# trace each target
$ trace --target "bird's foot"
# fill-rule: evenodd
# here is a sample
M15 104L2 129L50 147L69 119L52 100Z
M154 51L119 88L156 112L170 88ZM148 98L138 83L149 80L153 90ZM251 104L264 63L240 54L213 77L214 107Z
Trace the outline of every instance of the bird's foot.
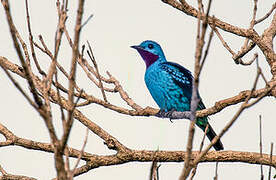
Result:
M160 109L156 115L154 116L161 118L167 118L166 114L168 113L163 109Z
M177 110L173 109L169 111L165 111L164 109L160 109L160 110L155 116L162 118L169 118L171 123L172 122L174 121L172 121L173 117L172 119L173 112L174 112Z

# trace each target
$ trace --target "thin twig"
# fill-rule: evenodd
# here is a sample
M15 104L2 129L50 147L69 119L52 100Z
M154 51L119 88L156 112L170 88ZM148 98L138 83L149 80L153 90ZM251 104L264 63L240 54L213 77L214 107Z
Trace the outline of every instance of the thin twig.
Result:
M220 40L224 47L232 54L232 58L235 62L236 64L247 65L251 65L254 60L249 61L248 63L244 62L241 58L247 53L254 48L256 44L254 42L250 42L248 46L240 51L236 54L229 46L224 40L222 36L219 32L217 28L213 26L211 26Z
M58 86L56 86L56 90L58 97L58 98L59 104L58 102L60 109L61 117L62 121L63 129L64 131L66 126L66 121L64 111L61 105L62 104L61 99L61 97L60 92ZM56 70L55 75L55 81L58 85L58 73Z
M199 73L201 73L202 69L208 54L212 39L213 39L213 36L214 30L212 29L209 35L208 43L204 53L204 55L200 65Z
M234 56L235 53L228 45L224 40L223 38L216 27L215 26L211 26L220 40L225 48Z
M214 180L218 180L218 162L216 162L215 173Z
M203 137L200 145L199 152L201 152L203 147L204 143L208 128L209 128L209 124L208 123L205 129ZM198 164L193 168L193 169L190 179L191 180L193 179L195 175L197 170Z
M150 171L150 175L149 180L159 180L159 174L158 170L161 165L160 164L159 166L157 161L153 161L151 167Z
M46 91L48 92L52 84L53 78L54 73L55 75L56 69L57 59L61 43L61 41L63 34L65 25L67 18L67 14L65 10L64 12L64 8L60 8L60 4L58 1L57 4L58 18L59 18L56 32L55 37L55 49L54 54L52 58L52 61L48 70L48 71L45 83L46 83ZM47 84L48 82L48 86Z
M61 141L61 149L64 149L68 140L69 136L73 123L73 118L72 116L72 121L67 120L65 123L64 131ZM74 102L72 109L70 106L70 110L72 110L72 114L77 106L77 102L78 103L83 92L83 90L80 91L82 92L80 92L78 97L75 103Z
M101 80L99 71L98 66L94 57L92 49L89 42L87 40L88 48L89 46L89 51L87 51L88 54L92 62L93 63L97 73L96 77L98 78L100 87L103 97L104 101L107 102L108 102L106 96L103 86L102 80Z
M33 43L34 45L32 32L31 28L30 19L28 5L28 0L25 0L26 14L27 23L28 27L29 36L29 40L32 56L35 63L37 70L38 68L39 73L43 75L44 76L46 76L46 74L41 68L37 60L36 55L35 53Z
M260 155L261 159L263 155L262 154L262 119L260 114L259 117L259 133L260 139L258 140L260 140L259 144L260 150ZM264 176L263 171L263 167L262 162L260 166L261 174L261 178L259 179L263 180Z
M254 23L257 24L268 18L272 13L274 10L275 8L276 10L276 1L272 6L272 7L268 13L264 16L261 18L257 20L256 19Z
M271 143L270 156L270 162L272 162L273 148L273 143ZM269 180L271 180L271 166L269 166L268 179Z
M74 96L75 82L77 59L79 56L78 50L80 37L81 26L82 18L83 14L84 0L80 0L78 6L78 8L75 29L74 42L72 50L72 56L70 72L69 81L68 96L68 100L70 109L68 110L67 121L66 130L63 135L61 142L61 150L63 151L67 142L69 134L70 131L73 123L73 113L75 105L74 104Z
M236 64L247 65L251 65L253 61L245 62L241 59L243 57L256 46L256 43L252 41L250 41L249 45L247 45L244 49L243 47L240 51L239 50L237 54L232 55L232 59L234 60Z
M202 31L201 28L201 20L202 8L201 10L202 5L202 1L198 0L198 12L199 10L198 17L196 45L195 62L195 66L193 84L192 94L191 101L190 109L191 111L191 120L189 128L189 132L186 150L187 152L187 156L185 157L185 161L183 170L179 179L182 180L186 179L189 175L192 168L190 163L191 159L191 154L195 129L196 115L195 115L198 104L200 100L197 93L198 89L200 69L200 63L202 52L202 51L204 44L204 39L207 27L207 19L204 19L203 23L202 24ZM211 0L209 0L208 10L209 12L211 1Z
M12 16L11 16L9 4L8 0L3 0L1 2L5 10L7 20L9 25L10 31L11 37L12 35L13 43L20 61L25 73L26 78L28 83L31 90L30 90L38 107L42 106L43 102L42 101L39 97L32 78L32 73L31 73L29 68L26 63L19 45L18 40L18 38L24 50L26 58L27 58L29 62L28 53L28 52L26 48L26 45L19 34L13 22Z
M84 142L79 155L76 163L70 174L71 174L70 177L70 179L73 179L74 175L76 172L76 170L79 164L84 152L85 147L87 143L89 131L89 128L86 128L86 132Z
M82 28L87 24L94 15L92 14L87 18L86 22L85 20L81 27Z
M8 173L3 169L1 165L0 166L0 171L2 174L3 175L7 175Z
M97 77L97 73L96 72L93 68L93 67L89 65L87 61L83 58L84 59L78 59L78 62L86 74L89 79L99 88L100 88L100 84L99 83L91 74L91 73L95 76ZM119 92L115 89L117 88L111 88L103 87L104 90L108 92L114 92L112 93ZM109 79L107 79L102 76L100 76L102 81L103 81L107 83L115 83Z
M41 51L45 53L52 59L54 58L52 54L47 47L41 35L39 35L39 38L44 48L44 49L37 44L38 43L34 43L37 48L41 50ZM58 68L64 75L67 79L69 79L69 75L63 67L57 62L56 61L56 65ZM76 83L77 82L73 82L75 83L75 87L78 92L82 91L81 90ZM66 90L66 93L68 93L68 90ZM64 87L62 90L65 91Z
M249 30L253 30L253 28L255 24L254 23L256 18L257 8L257 4L258 0L254 0L253 12L252 19L250 23L250 25ZM246 38L244 44L241 48L241 52L242 51L248 47L249 38Z
M30 105L36 109L38 108L37 106L27 94L21 87L17 81L15 80L7 69L0 65L1 67L12 82L14 85L21 93L27 100L30 104Z

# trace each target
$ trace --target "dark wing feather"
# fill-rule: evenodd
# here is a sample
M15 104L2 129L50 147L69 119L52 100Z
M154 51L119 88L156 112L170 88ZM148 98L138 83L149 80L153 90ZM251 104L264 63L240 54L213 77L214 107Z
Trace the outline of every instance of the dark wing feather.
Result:
M184 67L176 63L172 62L163 62L162 64L161 62L161 67L170 74L173 78L173 80L175 83L177 85L182 89L185 96L186 97L187 97L189 101L191 101L192 93L193 76L192 75L190 71ZM206 108L202 101L202 100L199 101L198 108L200 109L204 109ZM198 95L200 99L201 99L200 96L198 92Z
M162 63L161 64L161 68L171 75L171 76L173 79L174 83L182 89L185 96L190 102L192 94L192 89L193 77L190 71L178 64L173 62L164 62Z

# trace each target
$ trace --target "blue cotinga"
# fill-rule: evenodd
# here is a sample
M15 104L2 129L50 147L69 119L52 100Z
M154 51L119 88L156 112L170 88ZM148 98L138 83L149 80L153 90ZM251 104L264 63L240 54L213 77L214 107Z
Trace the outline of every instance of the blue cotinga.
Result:
M190 71L180 65L176 63L167 61L162 49L160 45L154 41L146 40L139 45L131 47L137 50L143 59L146 65L146 70L144 79L147 87L151 95L155 101L158 105L161 111L169 112L172 111L190 111L190 106L192 94L192 89L193 77ZM210 141L216 136L216 134L208 122L208 117L196 118L196 125L200 127L204 132L207 125L208 125L207 134L206 134ZM213 146L216 150L223 150L223 146L220 140ZM197 110L201 110L206 108L199 96L200 100Z

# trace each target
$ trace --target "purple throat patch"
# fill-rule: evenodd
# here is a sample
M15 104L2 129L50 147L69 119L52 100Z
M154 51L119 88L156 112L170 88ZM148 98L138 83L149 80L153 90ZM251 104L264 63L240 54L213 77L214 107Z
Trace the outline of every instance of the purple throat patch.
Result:
M136 49L142 57L146 64L146 66L147 68L156 61L159 57L159 56L145 50L139 46L132 46L132 48Z

